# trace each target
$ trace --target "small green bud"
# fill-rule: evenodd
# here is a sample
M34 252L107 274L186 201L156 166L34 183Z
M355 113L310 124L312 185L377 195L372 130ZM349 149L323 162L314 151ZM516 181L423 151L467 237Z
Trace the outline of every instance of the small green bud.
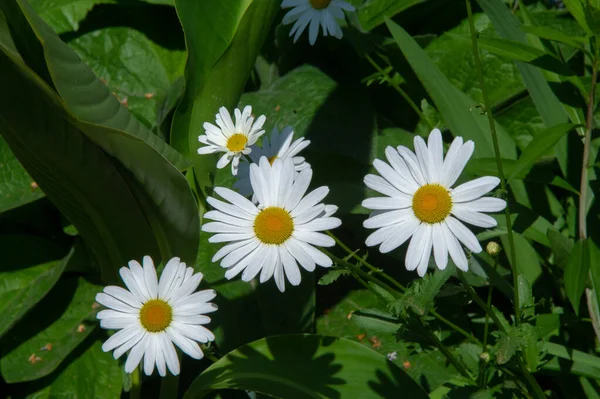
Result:
M494 241L490 241L487 245L486 247L486 251L489 255L493 256L497 256L500 252L501 251L501 247L498 243Z

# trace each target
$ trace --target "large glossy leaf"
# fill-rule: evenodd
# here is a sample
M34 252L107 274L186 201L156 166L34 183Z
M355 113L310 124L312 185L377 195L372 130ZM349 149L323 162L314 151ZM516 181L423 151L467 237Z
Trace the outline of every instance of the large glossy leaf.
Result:
M8 210L33 201L44 196L44 194L33 180L27 173L12 153L6 142L0 137L0 213Z
M3 259L0 269L0 338L39 301L43 298L58 280L70 257L60 260L64 253L64 249L52 241L34 236L18 235L0 235L0 249Z
M418 399L429 397L415 382L398 367L391 363L383 356L360 344L345 339L312 335L288 335L265 338L241 347L225 356L202 373L192 384L183 398L189 399L205 397L211 390L231 388L255 391L278 397L296 398L395 397L400 391L407 397Z
M167 159L180 170L186 169L187 164L181 155L157 136L153 134L132 115L94 74L88 65L82 62L78 55L56 35L49 26L45 24L25 0L17 0L23 13L42 44L45 60L52 80L57 90L70 112L83 121L122 130L146 142Z
M492 157L494 153L492 138L489 128L487 117L481 114L479 110L473 107L477 103L453 86L435 65L412 37L401 27L388 19L386 22L391 33L400 49L403 53L411 67L435 103L453 134L462 136L466 139L470 139L476 141L475 157ZM498 124L497 128L501 154L503 158L513 159L517 156L514 143L510 136Z
M59 365L96 327L95 315L98 310L94 304L96 295L103 287L92 284L81 278L72 277L61 279L44 300L29 312L27 316L6 335L0 342L0 350L3 355L0 361L0 371L7 382L12 383L30 381L46 376L56 369Z
M578 315L580 301L584 290L590 268L590 243L589 239L576 241L571 251L569 261L564 272L565 292L575 311Z
M523 235L513 232L513 236L515 247L515 251L517 255L517 262L518 272L526 277L529 283L534 284L540 276L542 272L540 262L536 251ZM510 248L507 235L503 235L501 238L503 247L507 252L508 261L512 261L512 257L510 253ZM516 266L511 264L512 268Z
M111 159L72 124L54 92L28 70L0 51L0 86L4 88L0 96L0 132L24 167L54 203L75 226L101 264L104 278L107 282L116 278L116 269L131 259L140 258L146 254L158 255L158 250L151 229L125 181Z
M59 34L65 32L78 30L80 21L84 19L87 14L96 4L109 3L114 3L114 0L30 0L30 4L41 17Z
M186 55L184 50L166 48L155 43L138 30L126 27L109 27L84 34L69 42L69 45L120 100L129 110L133 114L148 127L155 127L157 120L157 109L164 100L171 85L175 80L183 75Z
M54 373L38 381L14 385L15 391L21 394L28 394L27 398L44 399L52 399L60 397L79 398L112 399L120 397L124 380L122 366L112 357L112 353L101 351L102 342L89 339L72 352Z
M197 139L204 131L202 124L207 121L213 121L219 107L224 106L230 109L236 105L255 62L271 23L280 5L276 2L265 0L190 1L176 0L175 5L185 33L188 56L185 75L186 79L186 91L175 113L172 127L171 140L172 145L183 154L190 156L195 155L198 144Z

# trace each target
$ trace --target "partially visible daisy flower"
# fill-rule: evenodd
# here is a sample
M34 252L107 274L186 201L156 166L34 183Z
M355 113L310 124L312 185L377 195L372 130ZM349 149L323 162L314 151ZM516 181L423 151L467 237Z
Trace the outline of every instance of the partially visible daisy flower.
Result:
M364 200L362 206L375 211L363 224L365 228L376 229L366 240L367 246L379 245L381 253L387 253L401 245L411 237L405 261L406 270L417 270L419 276L423 276L427 269L432 249L437 267L442 270L447 267L448 253L458 268L464 271L468 270L468 261L460 243L476 254L481 252L482 248L476 237L459 219L475 226L489 228L496 226L496 220L482 212L494 212L503 210L507 203L502 199L483 196L497 186L500 182L497 177L481 177L452 188L475 149L472 140L464 143L460 136L454 139L444 159L441 132L435 128L428 137L428 146L421 137L415 137L414 142L416 154L401 145L396 149L388 146L385 152L389 164L378 159L374 160L374 166L381 176L367 175L363 181L368 187L386 196Z
M219 160L217 164L217 168L222 169L231 162L233 175L237 174L239 162L242 154L247 155L251 153L252 149L250 148L265 131L261 129L266 119L263 114L255 121L251 115L252 111L252 106L246 106L241 113L237 107L234 111L236 122L234 124L229 113L225 107L221 107L216 115L216 122L218 127L206 121L203 126L206 131L204 135L199 136L198 141L206 145L198 149L198 154L207 154L219 152L226 152Z
M250 281L260 273L260 282L263 283L273 277L279 290L284 293L286 278L294 287L300 284L301 276L298 264L311 273L317 265L329 268L333 263L330 258L313 246L330 247L335 245L334 239L320 232L341 226L340 218L331 217L338 207L320 203L330 191L326 186L320 187L305 195L312 177L312 169L303 169L297 176L292 159L275 159L272 166L266 157L262 157L257 164L250 164L250 181L258 200L256 205L235 191L217 186L214 191L227 202L210 197L206 199L216 210L207 212L203 217L215 221L202 225L202 231L216 234L209 238L210 243L229 242L214 255L212 262L221 261L221 266L227 269L225 277L230 279L242 272L242 280Z
M323 36L331 35L341 40L343 35L342 31L336 19L344 19L344 10L352 12L356 9L350 4L342 0L283 0L282 8L292 8L283 18L282 23L285 25L295 22L290 32L290 36L294 35L294 44L309 24L309 41L311 45L315 44L318 34L320 25L323 31Z
M125 371L131 374L143 359L143 368L146 375L152 375L155 365L161 376L166 376L166 366L173 375L178 375L180 371L179 360L173 343L194 359L202 359L203 353L197 342L206 343L215 339L213 333L201 325L210 323L210 317L203 315L217 310L216 305L208 302L216 296L215 290L205 290L193 293L201 282L202 273L196 273L177 258L172 258L166 265L159 282L151 256L144 256L143 267L135 260L129 261L129 268L123 266L119 272L128 290L118 286L106 286L102 293L96 294L96 301L110 309L100 311L97 316L103 329L120 329L103 344L102 349L106 352L114 350L114 358L117 359L131 349L125 364Z
M274 127L271 133L270 140L266 135L263 139L261 148L257 145L252 146L252 151L249 156L252 162L257 163L263 155L270 161L271 165L275 159L282 159L291 158L297 172L310 167L309 163L305 161L305 158L297 155L310 144L310 140L307 140L301 137L292 142L294 132L292 126L284 127L280 135L278 128ZM238 178L233 187L239 191L243 196L249 196L253 194L252 187L250 181L250 164L246 162L242 162L239 167ZM253 199L255 203L255 196Z

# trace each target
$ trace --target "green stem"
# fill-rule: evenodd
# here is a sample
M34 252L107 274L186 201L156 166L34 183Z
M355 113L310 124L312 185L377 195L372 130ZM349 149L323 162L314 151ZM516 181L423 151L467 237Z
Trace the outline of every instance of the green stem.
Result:
M460 334L473 343L481 346L482 344L476 337L470 334L466 331L438 313L436 311L430 310L430 314L443 323Z
M367 53L366 58L371 65L380 73L384 76L386 80L390 85L393 88L399 93L417 114L421 119L429 125L429 123L425 116L419 108L403 89L397 84L393 82L393 81L386 71L382 69Z
M357 274L354 272L352 272L352 276L362 285L372 293L379 299L384 303L388 303L389 301L373 288L373 286L371 285Z
M434 332L430 330L425 326L423 326L425 331L427 331L430 337L430 338L439 349L455 368L467 379L472 380L472 378L470 374L464 365L458 361L458 359L452 353L441 341Z
M496 161L501 187L503 193L508 193L506 181L503 169L498 138L496 130L495 123L492 113L492 109L486 89L484 75L478 48L476 31L475 29L471 4L471 0L465 0L466 4L471 35L472 47L475 60L476 68L484 102L485 110L488 120L493 140ZM511 263L513 270L514 301L515 319L515 323L518 327L521 319L518 293L518 271L516 254L509 208L507 203L505 210L506 225L510 251Z
M467 292L471 298L493 321L496 325L501 331L506 332L505 328L491 308L487 306L485 302L479 296L470 285L466 279L465 275L461 270L457 270L457 274Z
M487 370L486 366L487 362L482 358L480 361L480 375L479 373L480 381L480 387L485 389L487 384L486 385L487 377ZM487 312L485 313L484 334L483 341L482 352L487 352L488 337L489 329L489 317ZM493 291L493 285L490 285L486 305L487 308L491 309L491 303ZM495 257L493 260L493 267L494 271L496 270L497 262Z
M135 369L131 374L132 386L129 392L129 398L132 399L141 399L141 387L140 366Z

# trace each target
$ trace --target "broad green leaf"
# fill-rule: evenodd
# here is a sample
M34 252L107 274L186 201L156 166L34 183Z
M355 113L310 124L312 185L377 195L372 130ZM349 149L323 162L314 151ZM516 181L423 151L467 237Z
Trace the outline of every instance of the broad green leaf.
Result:
M565 269L564 274L565 292L576 313L579 314L579 304L583 293L590 268L590 247L588 239L584 240L578 240L573 247L570 256L569 261Z
M90 283L82 278L70 277L61 279L44 300L34 307L21 322L14 327L2 340L0 344L4 354L0 362L0 370L4 379L9 383L14 383L34 380L46 376L56 369L59 365L96 327L95 316L98 310L95 305L95 295L103 288Z
M414 281L404 294L392 305L395 311L398 316L409 308L417 314L421 316L425 316L433 308L436 296L439 294L440 290L455 270L451 266L443 270L436 269L434 273L428 274L422 279Z
M44 193L37 186L37 185L14 156L4 139L0 135L0 213L34 201L44 196Z
M25 0L18 0L19 6L42 44L46 63L53 82L59 94L66 104L68 110L82 121L121 130L146 142L181 171L187 167L187 163L181 155L157 136L153 134L132 115L94 74L88 65L82 62L78 55L55 34L50 27L43 22Z
M534 316L535 311L534 310L535 303L532 294L532 289L531 285L527 279L524 275L518 275L518 291L520 310L525 318L529 318Z
M596 312L596 316L592 322L600 323L600 320L598 320L598 314L600 311L600 249L596 245L593 240L590 239L588 242L589 251L590 267L590 276L592 283L593 291L592 289L594 295L590 295L588 300L596 301L594 305ZM596 325L593 327L597 327Z
M183 75L186 55L184 51L166 49L150 40L142 33L132 28L122 27L109 27L81 35L68 43L69 45L118 98L129 110L133 114L149 128L154 128L157 121L157 112L159 105L167 95L168 91L175 79Z
M95 341L89 345L85 342L69 355L57 370L49 376L32 383L27 383L26 391L31 394L26 398L37 399L51 399L59 397L104 399L112 399L120 397L122 389L123 374L122 365L112 357L112 353L102 351L102 342ZM23 387L21 384L15 387Z
M353 321L360 327L364 329L382 333L394 334L399 330L401 321L396 319L391 315L375 309L365 309L353 313L352 316Z
M185 399L205 397L210 391L217 389L238 389L254 391L278 397L319 398L346 397L393 397L400 392L411 398L428 398L427 394L401 369L392 364L383 356L357 343L345 339L312 335L289 335L265 338L239 348L225 356L202 373L192 384L184 396Z
M474 140L477 144L475 148L475 157L492 157L494 153L492 138L489 128L487 117L480 114L480 110L472 108L477 104L465 94L456 89L431 61L426 54L412 37L398 25L388 19L386 23L396 42L414 71L440 111L453 134L462 136L466 139ZM499 143L502 157L512 159L516 157L516 149L513 141L501 126L497 125Z
M515 179L522 179L529 172L536 162L550 150L568 133L574 129L574 126L570 124L559 124L545 130L545 132L535 137L525 149L519 158L514 168L508 178L509 181Z
M43 298L57 281L71 256L70 254L62 260L58 260L64 255L64 250L54 242L34 236L18 235L0 235L0 251L3 257L2 265L0 271L0 338L39 301Z
M0 132L17 158L40 187L61 211L75 226L102 266L104 282L116 280L117 268L132 259L139 258L146 254L157 255L158 251L151 229L125 181L111 159L70 122L55 93L27 69L0 51L0 86L5 88L0 95Z
M556 265L563 269L566 268L569 261L570 254L573 248L574 244L574 240L561 233L554 229L549 229L547 235L550 242L552 251L555 257L554 262Z
M580 25L587 33L591 35L592 31L588 25L586 17L586 9L584 0L563 0L563 2L570 12Z
M588 366L596 368L600 371L600 357L596 356L571 348L555 343L549 342L545 342L543 347L549 354L555 356L575 362Z
M47 23L59 34L71 31L75 31L79 29L79 24L96 4L112 3L116 0L29 0L31 5L42 19Z
M564 76L572 76L576 74L558 59L551 55L537 48L521 42L506 39L496 38L479 38L478 40L478 44L481 49L485 50L497 55L510 58L512 60L525 62L542 69L557 73ZM471 41L471 38L467 36L453 35L454 38L461 41Z
M555 41L580 49L583 49L586 42L585 38L571 35L565 33L550 27L544 26L529 26L525 25L520 27L524 32L529 33L544 39Z
M319 70L311 66L303 66L293 70L279 79L267 89L242 95L240 105L252 104L255 115L265 114L267 118L266 129L269 135L272 127L283 128L288 125L294 127L294 137L304 137L311 140L311 145L302 153L315 171L312 183L314 187L326 185L331 189L326 199L340 207L340 213L367 213L360 205L366 194L366 188L362 182L363 178L369 171L374 149L377 148L375 112L370 102L366 99L368 94L362 87L353 85L341 85ZM390 141L401 136L395 131L390 133Z
M518 271L527 278L530 284L534 285L538 278L542 272L538 254L524 236L516 232L513 232ZM512 265L512 257L507 235L503 235L501 238L503 248L507 253L507 257L511 262L511 266L513 269L516 265Z
M417 4L423 3L428 0L370 0L365 2L356 10L362 28L367 31L369 31L378 26L384 23L386 17L391 18L395 15Z
M174 115L171 134L171 143L179 151L189 157L196 154L198 145L197 137L204 133L203 124L213 120L220 106L225 106L231 111L238 101L270 27L271 22L280 6L277 2L266 0L257 0L195 1L176 0L175 5L185 33L188 56L185 73L186 83L186 91Z

